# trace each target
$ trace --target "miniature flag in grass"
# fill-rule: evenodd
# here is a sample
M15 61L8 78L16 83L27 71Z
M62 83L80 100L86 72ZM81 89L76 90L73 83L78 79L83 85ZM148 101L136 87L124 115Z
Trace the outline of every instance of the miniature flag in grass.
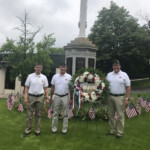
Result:
M146 105L145 111L148 112L150 111L150 98L148 98Z
M68 114L68 118L71 119L74 115L72 109L72 107L70 107Z
M136 110L139 115L141 115L141 108L140 101L136 107Z
M127 106L126 113L128 118L131 118L138 115L137 114L135 107L134 109L134 105L131 101L128 107Z
M141 96L139 95L141 94L138 94L138 98L137 103L140 104L141 104L142 100Z
M94 110L95 109L91 108L88 113L90 118L93 119L95 119L95 115Z
M146 97L144 95L141 101L141 105L142 107L146 107L146 102L147 104Z
M118 118L117 112L115 112L115 114L114 119L117 120Z
M18 105L18 111L23 112L23 107L22 103L22 99L21 97Z
M9 110L13 110L12 109L14 105L14 102L15 100L13 95L11 94L10 94L7 100L7 107Z
M48 118L51 119L52 117L52 111L53 113L52 107L50 102L48 112Z

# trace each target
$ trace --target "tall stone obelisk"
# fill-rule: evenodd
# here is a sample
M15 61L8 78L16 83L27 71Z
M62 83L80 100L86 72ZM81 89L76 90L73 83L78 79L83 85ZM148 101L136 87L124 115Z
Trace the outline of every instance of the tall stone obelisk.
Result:
M81 0L80 10L80 14L79 29L80 29L79 32L79 37L85 37L86 35L85 36L85 32L87 25L87 4L88 0Z
M88 0L81 0L80 11L79 29L79 36L72 41L64 47L65 51L66 63L68 68L67 71L68 73L73 74L77 72L81 67L86 68L90 67L95 68L96 66L96 51L98 50L96 46L87 38L86 37L86 33L85 33L87 25L87 4Z

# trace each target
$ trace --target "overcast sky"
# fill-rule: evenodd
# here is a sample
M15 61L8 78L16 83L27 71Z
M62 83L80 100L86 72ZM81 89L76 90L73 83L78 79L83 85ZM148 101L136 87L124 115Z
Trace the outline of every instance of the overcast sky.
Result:
M44 34L54 33L54 37L56 38L56 45L54 46L60 47L64 46L79 35L79 31L78 26L80 10L80 0L0 0L0 46L6 41L6 37L17 40L20 33L14 29L20 23L16 16L22 17L25 9L29 12L30 21L35 29L39 26L43 26L42 30L38 33L36 38L36 42L41 40ZM150 0L113 0L116 4L120 6L124 6L130 13L132 15L138 18L141 24L146 23L140 19L140 13L144 14L150 14ZM97 17L99 11L104 7L109 8L111 0L88 0L87 24L86 35L90 34L90 29L93 25Z

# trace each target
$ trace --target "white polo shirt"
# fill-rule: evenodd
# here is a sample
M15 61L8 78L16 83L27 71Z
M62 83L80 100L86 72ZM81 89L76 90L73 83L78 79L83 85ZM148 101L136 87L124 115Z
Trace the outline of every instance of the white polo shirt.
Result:
M52 79L51 82L51 84L55 86L55 91L54 92L59 95L64 95L68 93L69 93L69 86L71 79L72 78L70 74L64 73L66 74L62 75L59 73L57 74L55 74Z
M46 76L42 74L38 75L35 73L31 73L33 74L29 74L25 83L26 84L24 85L29 87L29 89L28 93L35 95L43 94L44 92L44 87L48 87L48 81Z
M127 74L127 73L124 72L120 70L116 75L114 72L114 71L107 74L106 80L107 79L109 83L109 85L110 93L115 94L122 94L126 93L126 87L131 85L131 82Z

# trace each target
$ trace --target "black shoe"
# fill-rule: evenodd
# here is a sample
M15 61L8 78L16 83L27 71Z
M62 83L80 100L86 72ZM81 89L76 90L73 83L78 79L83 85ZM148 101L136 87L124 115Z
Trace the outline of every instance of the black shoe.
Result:
M36 137L37 136L40 136L41 134L42 133L37 133L35 132Z
M27 137L31 132L27 133L24 133L23 137Z
M108 134L107 132L107 136L114 136L116 134L114 133L109 132Z
M124 135L117 135L116 138L121 139L123 136Z

